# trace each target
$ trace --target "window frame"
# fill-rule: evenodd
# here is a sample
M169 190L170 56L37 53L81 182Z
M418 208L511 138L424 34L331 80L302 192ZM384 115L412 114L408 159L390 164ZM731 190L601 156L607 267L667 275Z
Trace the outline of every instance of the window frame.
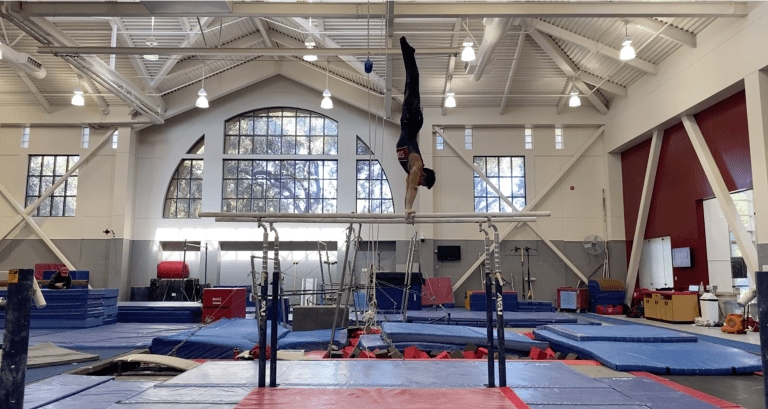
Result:
M527 190L525 166L525 155L503 156L473 156L473 164L481 170L489 180L495 184L497 188L509 198L511 202L517 206L522 210L527 205ZM516 212L514 208L506 209L508 206L487 184L477 173L473 171L473 208L475 213L504 212ZM510 167L508 171L502 171L502 159L509 159ZM522 183L522 194L515 194L515 180ZM515 175L516 170L515 165L516 159L522 164L518 167L522 170L522 175ZM478 208L479 200L484 200L485 211ZM489 166L494 166L494 159L497 168L494 172L490 172ZM509 185L504 185L501 181L509 179ZM497 201L495 210L493 200ZM484 163L479 163L480 159Z
M392 192L385 170L378 159L363 159L357 158L355 164L356 175L355 194L355 208L357 213L365 214L372 213L385 213L390 214L395 212L394 198ZM360 178L360 162L368 162L368 178ZM366 197L360 197L361 185L361 181L369 181ZM373 181L379 182L380 194L378 198L373 197ZM374 172L372 168L375 163L380 169L380 177L374 177ZM368 211L364 211L360 206L361 202L367 202ZM370 211L374 208L373 203L378 202L378 212ZM388 211L384 211L385 207L385 202L391 204ZM387 189L389 192L389 197L384 197Z
M28 157L27 177L25 188L25 206L28 206L38 200L41 196L47 190L54 184L73 166L81 159L79 154L56 155L36 154ZM31 216L36 217L72 217L76 216L76 211L78 180L79 182L77 169L53 193L44 199ZM40 157L40 170L38 174L34 174L32 170L33 158ZM53 158L52 169L50 174L44 174L44 168L47 158ZM31 188L30 183L32 177L37 179L37 193L30 196ZM57 171L57 165L61 157L67 158L67 162L62 172ZM53 214L56 203L56 198L61 198L61 214ZM73 203L70 215L67 211L67 203ZM50 184L44 185L43 178L50 178ZM47 211L42 212L47 206Z
M532 128L528 127L526 127L524 131L524 146L526 150L531 150L534 148L533 135Z
M199 218L198 214L202 209L202 200L204 192L203 188L204 178L204 160L199 158L182 158L176 167L166 190L164 201L162 219L195 219ZM180 201L186 201L187 205L187 215L184 217L178 217ZM181 180L189 181L186 188L187 193L186 197L179 197L180 187ZM188 167L189 176L180 177L180 172L185 161L191 162ZM199 162L201 167L200 172L200 177L194 177L194 171L195 162ZM200 197L193 197L194 186L199 180L200 190ZM171 197L171 186L176 183L175 195ZM193 203L200 203L196 213L193 209ZM174 212L169 208L170 204L176 207Z

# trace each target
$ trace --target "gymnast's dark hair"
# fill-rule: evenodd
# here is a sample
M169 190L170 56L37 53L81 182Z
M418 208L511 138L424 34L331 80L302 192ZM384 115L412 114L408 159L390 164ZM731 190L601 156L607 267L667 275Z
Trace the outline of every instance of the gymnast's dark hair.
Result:
M435 173L432 169L424 167L423 170L426 176L425 177L424 186L425 186L429 189L431 189L435 183L436 180Z

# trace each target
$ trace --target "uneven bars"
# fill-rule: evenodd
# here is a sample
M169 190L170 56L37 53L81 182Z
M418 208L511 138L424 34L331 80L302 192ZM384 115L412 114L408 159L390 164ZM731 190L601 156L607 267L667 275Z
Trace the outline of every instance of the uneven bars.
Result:
M270 217L258 218L253 218L233 216L231 217L215 217L215 222L251 222L276 223L280 222L285 223L344 223L387 224L430 224L453 223L484 223L490 221L495 223L516 222L535 222L537 218L513 217L502 217L488 218L484 217L466 218L433 218L421 220L417 218L412 221L406 220L403 215L403 219L381 219L359 218L274 218Z
M407 215L400 213L290 213L242 212L237 213L229 212L200 212L198 217L213 217L217 218L226 217L232 217L262 219L279 219L283 218L292 219L385 219L404 220ZM415 220L424 219L449 219L453 218L474 219L481 219L485 220L489 218L496 220L500 218L545 217L549 217L552 212L546 211L522 211L518 212L473 213L417 213L414 217Z

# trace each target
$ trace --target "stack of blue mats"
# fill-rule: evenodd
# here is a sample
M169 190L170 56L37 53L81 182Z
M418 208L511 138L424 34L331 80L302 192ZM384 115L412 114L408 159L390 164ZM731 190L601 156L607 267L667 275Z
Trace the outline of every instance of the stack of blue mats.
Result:
M386 322L382 324L382 331L399 350L411 346L415 346L422 350L451 350L462 349L470 343L480 346L487 347L487 336L486 329L465 326ZM507 350L529 352L532 346L546 351L549 345L545 342L533 340L519 333L505 332L505 346ZM498 348L498 342L496 331L494 331L494 345Z
M524 301L520 301L518 305L518 310L521 312L555 312L556 308L548 301L540 301L526 300Z
M283 337L279 338L278 343L278 349L303 350L307 350L311 351L318 350L326 350L329 344L331 337L332 329L321 329L323 330L303 331L293 331L288 333ZM334 345L340 349L344 347L347 343L347 330L344 328L338 328L335 333L334 341Z
M762 370L761 357L741 350L699 340L695 335L667 329L642 325L597 326L587 325L547 325L534 330L535 337L549 342L553 349L560 352L574 352L584 358L595 359L608 367L618 371L644 371L657 374L715 375L728 375L736 373L750 373Z
M117 322L165 323L197 323L201 322L202 316L202 304L198 302L180 302L168 301L164 302L154 301L143 302L137 301L132 302L118 302L118 307Z
M224 318L195 330L184 331L173 335L161 336L153 339L150 348L152 354L166 355L179 346L175 353L176 357L188 359L231 359L235 347L242 351L251 350L259 341L258 321L254 319L235 318L231 319ZM278 341L288 334L289 330L278 326ZM271 323L267 322L267 341L271 340Z
M47 304L45 308L39 309L33 306L31 310L30 328L86 328L98 326L104 324L105 312L103 302L106 289L81 289L53 290L43 289L42 291ZM1 290L0 297L7 297L7 290ZM1 323L4 328L5 315L3 310Z
M117 305L118 301L119 289L104 289L103 307L104 309L104 325L117 323L118 311L118 307Z

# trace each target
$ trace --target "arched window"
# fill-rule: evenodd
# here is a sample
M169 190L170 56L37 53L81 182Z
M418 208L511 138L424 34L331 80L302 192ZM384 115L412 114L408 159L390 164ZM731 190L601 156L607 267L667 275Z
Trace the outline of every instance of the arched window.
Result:
M189 150L186 154L200 154L200 155L204 154L205 135L202 135L198 140Z
M316 112L299 109L282 107L250 111L229 119L225 123L224 154L253 155L249 158L225 159L223 165L222 211L227 212L333 213L337 211L338 151L338 123L334 120ZM273 155L280 155L279 160Z
M169 184L166 195L163 218L197 218L201 208L203 173L203 160L182 159L177 167Z
M359 213L394 213L394 205L391 190L385 173L379 161L374 159L358 159L356 162L356 211ZM371 156L374 154L366 142L358 136L356 138L356 154L359 156Z

